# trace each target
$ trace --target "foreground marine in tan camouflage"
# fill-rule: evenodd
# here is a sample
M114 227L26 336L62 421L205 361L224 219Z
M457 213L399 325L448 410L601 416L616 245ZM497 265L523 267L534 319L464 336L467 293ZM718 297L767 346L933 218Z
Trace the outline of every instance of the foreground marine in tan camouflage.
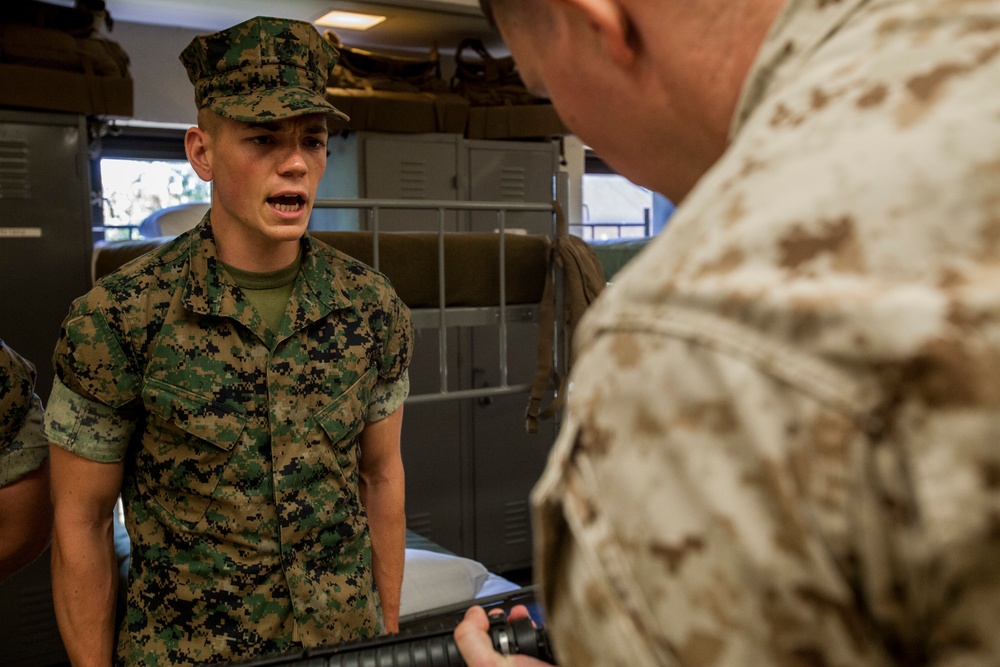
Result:
M566 124L623 174L681 203L669 225L594 304L578 330L569 412L547 470L535 491L536 567L557 659L562 665L713 666L1000 665L1000 154L1000 0L492 0L496 21L528 84L551 97ZM474 609L455 634L470 666L530 663L492 652L482 610Z
M258 17L217 34L196 38L181 56L194 86L200 124L185 135L188 157L200 177L213 182L211 210L196 228L105 278L72 306L54 356L57 378L46 417L46 432L51 440L55 515L53 546L54 595L60 629L74 665L120 665L176 665L228 661L396 630L404 551L403 474L399 445L411 341L409 313L382 275L311 238L305 231L326 161L327 117L342 115L324 99L325 83L338 55L308 23ZM126 608L114 648L116 568L111 541L111 514L120 492L131 542Z

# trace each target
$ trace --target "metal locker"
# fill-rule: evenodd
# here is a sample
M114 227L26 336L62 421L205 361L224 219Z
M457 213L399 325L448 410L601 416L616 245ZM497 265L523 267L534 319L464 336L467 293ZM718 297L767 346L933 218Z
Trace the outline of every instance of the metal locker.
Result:
M61 326L73 299L88 291L92 242L86 123L83 116L40 112L21 112L0 110L0 337L38 368L38 394L46 401L51 388L53 373L50 360Z

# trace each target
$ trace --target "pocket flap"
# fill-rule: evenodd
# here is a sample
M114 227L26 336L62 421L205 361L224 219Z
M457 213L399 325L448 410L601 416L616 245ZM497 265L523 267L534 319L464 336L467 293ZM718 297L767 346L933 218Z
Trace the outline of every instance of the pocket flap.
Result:
M360 379L347 389L330 404L315 414L314 419L326 433L332 443L341 442L352 437L362 429L366 419L368 404L377 374L377 370L373 366Z
M247 421L247 415L236 411L213 400L153 379L148 379L143 389L143 398L148 411L163 421L172 423L187 433L227 451L231 450L241 435Z

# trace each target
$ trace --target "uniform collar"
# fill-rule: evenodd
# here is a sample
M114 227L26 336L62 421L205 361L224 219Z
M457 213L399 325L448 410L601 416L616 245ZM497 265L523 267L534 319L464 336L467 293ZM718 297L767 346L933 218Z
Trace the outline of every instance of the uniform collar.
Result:
M730 127L729 137L732 141L761 102L802 66L815 52L847 19L873 0L788 0L772 27L755 59L741 93L740 99Z
M207 211L201 222L188 234L188 259L189 265L187 278L184 288L183 302L186 308L197 314L234 317L237 313L242 297L234 282L228 277L219 258L211 226L209 221L210 211Z
M198 225L188 235L188 249L189 267L183 295L183 303L192 313L235 319L271 345L273 336L239 288L225 270L219 257L210 222L210 210ZM320 252L314 240L307 234L302 239L303 250L301 271L291 298L294 309L291 330L282 333L289 334L325 317L334 310L353 307L341 278L328 258Z
M342 277L343 267L339 272L327 254L322 252L316 242L306 233L302 239L302 266L298 284L292 298L296 309L296 316L292 324L293 330L325 317L333 310L353 308L354 302L346 288Z

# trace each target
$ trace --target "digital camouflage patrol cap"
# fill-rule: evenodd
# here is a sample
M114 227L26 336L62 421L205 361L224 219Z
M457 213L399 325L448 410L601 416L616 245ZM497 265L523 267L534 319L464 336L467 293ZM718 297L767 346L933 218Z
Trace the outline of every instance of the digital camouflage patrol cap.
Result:
M326 83L339 55L338 51L321 37L317 30L308 22L268 17L255 17L220 32L196 37L179 56L195 88L195 100L198 108L208 108L225 117L244 122L265 122L314 113L326 113L329 118L349 119L325 99Z

